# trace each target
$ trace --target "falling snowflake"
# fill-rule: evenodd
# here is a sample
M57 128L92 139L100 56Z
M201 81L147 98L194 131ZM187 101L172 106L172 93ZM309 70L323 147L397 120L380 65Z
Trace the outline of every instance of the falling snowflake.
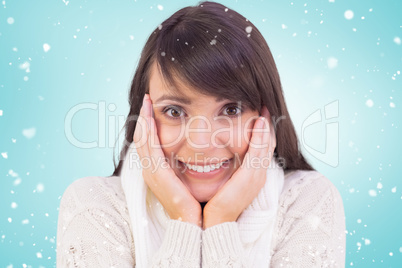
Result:
M44 42L43 47L44 52L48 52L51 48L49 44L45 43Z
M338 59L334 57L329 57L327 60L327 64L329 69L333 69L337 67L338 65Z
M371 99L368 99L366 102L366 106L370 108L373 107L374 103Z
M352 10L347 10L346 12L345 10L344 16L347 20L351 20L354 16L354 14Z

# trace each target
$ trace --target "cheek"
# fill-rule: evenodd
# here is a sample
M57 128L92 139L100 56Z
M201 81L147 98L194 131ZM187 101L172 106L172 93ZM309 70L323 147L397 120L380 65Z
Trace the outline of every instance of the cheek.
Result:
M168 125L156 120L156 123L159 140L163 150L165 153L173 151L176 146L178 146L184 135L183 128L181 125Z

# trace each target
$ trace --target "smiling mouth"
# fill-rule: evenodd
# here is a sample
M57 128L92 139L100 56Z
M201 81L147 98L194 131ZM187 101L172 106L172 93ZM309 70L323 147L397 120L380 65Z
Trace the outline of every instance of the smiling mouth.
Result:
M203 173L208 173L219 170L223 168L227 167L231 159L229 159L215 164L203 165L197 165L189 163L185 163L179 160L178 161L186 171L187 169L192 172Z

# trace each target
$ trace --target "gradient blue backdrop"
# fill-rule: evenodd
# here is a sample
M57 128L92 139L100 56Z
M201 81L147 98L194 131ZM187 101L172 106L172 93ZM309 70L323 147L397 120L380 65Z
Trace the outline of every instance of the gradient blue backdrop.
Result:
M55 267L58 207L62 193L70 183L79 178L92 175L107 176L113 172L113 162L114 140L128 111L127 92L142 48L150 32L170 15L182 7L196 4L196 1L92 1L59 0L55 1L6 1L0 2L0 267ZM288 106L299 136L304 133L301 143L304 152L315 168L329 178L337 187L343 198L346 216L347 238L346 265L360 267L402 267L402 182L396 176L401 173L401 128L402 54L402 1L267 1L228 1L220 2L241 13L257 26L269 44L279 69ZM65 129L71 129L76 140L95 143L94 148L78 148L66 133ZM307 127L303 124L317 111L322 111L322 120ZM78 111L67 123L69 111L80 104L93 108ZM323 109L329 104L335 104L329 107L335 116L327 120ZM321 158L313 151L324 153Z

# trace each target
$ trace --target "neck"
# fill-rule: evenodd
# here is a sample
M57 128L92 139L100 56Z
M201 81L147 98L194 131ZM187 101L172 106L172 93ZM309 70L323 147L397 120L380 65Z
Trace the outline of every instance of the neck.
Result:
M200 202L201 208L203 210L205 206L207 203L208 202Z

